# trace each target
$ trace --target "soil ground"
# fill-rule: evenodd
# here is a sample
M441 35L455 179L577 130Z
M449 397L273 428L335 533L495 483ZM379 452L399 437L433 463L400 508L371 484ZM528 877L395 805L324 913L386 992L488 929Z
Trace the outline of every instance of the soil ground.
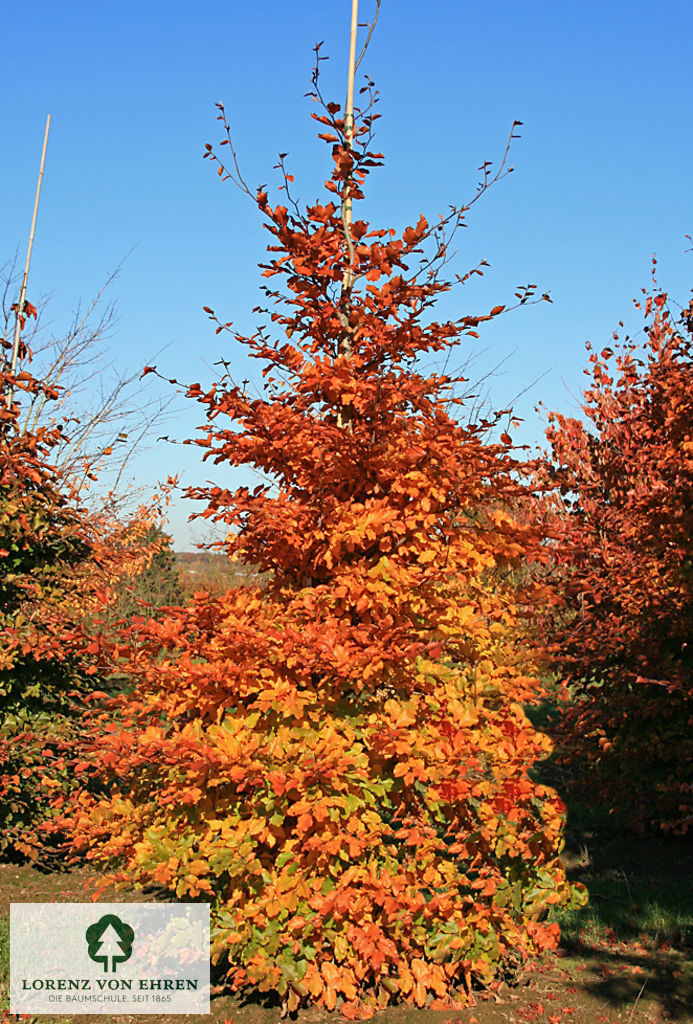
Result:
M563 939L560 951L526 968L512 988L505 984L494 993L480 994L475 1005L461 1009L432 1010L398 1006L377 1013L375 1024L660 1024L693 1024L693 843L683 839L644 838L583 832L570 835L565 857L570 876L587 884L591 894L590 905L561 920ZM13 902L86 901L93 872L85 868L46 873L28 865L0 865L0 1015L7 1003L9 903ZM281 1009L222 994L213 998L209 1016L180 1015L174 1018L184 1024L279 1024ZM55 1024L103 1022L107 1015L45 1016L22 1019ZM341 1015L314 1009L298 1013L298 1024L338 1024ZM163 1024L174 1019L170 1014L114 1016L122 1024ZM149 898L140 893L118 893L115 899L123 902ZM6 1013L0 1024L20 1019Z

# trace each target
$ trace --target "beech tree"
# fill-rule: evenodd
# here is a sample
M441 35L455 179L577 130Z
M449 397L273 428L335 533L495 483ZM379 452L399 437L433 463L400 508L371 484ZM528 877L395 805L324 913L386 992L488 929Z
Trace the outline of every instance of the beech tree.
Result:
M115 604L127 578L138 577L160 548L161 540L148 536L154 511L142 509L127 522L85 513L74 491L50 458L64 439L61 426L38 426L31 432L23 425L23 408L39 396L48 403L56 399L56 389L34 377L21 363L14 374L0 349L0 857L34 858L56 852L48 841L43 842L37 827L59 809L76 782L74 769L84 722L85 707L100 683L94 658L99 646L100 622L106 608ZM28 352L22 345L23 359L28 361Z
M75 783L75 770L87 702L94 697L96 668L93 656L98 650L104 611L115 603L129 577L141 575L163 544L151 534L152 512L143 508L124 522L103 511L89 515L84 507L84 479L93 479L99 458L110 451L99 443L99 432L115 414L126 412L121 403L129 381L120 379L112 392L88 416L78 415L74 391L89 382L112 311L95 324L92 320L100 295L84 317L78 316L65 339L48 343L40 376L30 372L33 354L30 341L37 342L39 310L25 298L50 124L48 116L24 272L19 285L10 270L0 272L4 287L0 296L0 606L0 857L48 857L50 844L39 831L62 805ZM118 438L126 438L125 423L121 420ZM18 301L9 301L17 283Z
M655 827L682 833L693 824L693 715L691 631L693 624L693 365L692 356L693 303L675 317L664 292L656 289L640 303L646 319L643 343L617 338L599 353L590 351L589 385L584 394L584 421L552 413L548 430L554 479L564 497L557 523L565 608L554 637L556 668L570 686L570 696L560 708L558 727L564 759L571 767L574 783L639 829Z
M475 984L489 985L527 956L556 945L559 928L546 920L551 907L583 899L567 882L559 858L564 808L554 792L530 780L527 769L551 749L521 710L537 689L531 653L523 644L524 617L534 594L515 585L510 572L529 558L545 558L538 530L508 510L525 499L509 436L489 444L485 424L461 424L455 377L417 369L419 356L447 351L505 308L439 321L430 318L435 299L452 286L442 278L449 233L464 219L469 203L431 225L423 215L400 234L345 215L346 204L359 201L368 175L383 159L371 146L374 95L368 85L352 125L337 103L321 103L316 64L313 114L333 159L324 197L302 209L293 198L293 179L279 158L287 206L246 187L233 156L228 168L208 146L222 178L233 178L251 195L271 237L264 265L267 324L246 337L208 310L218 333L227 332L261 364L266 395L253 397L226 372L209 391L194 383L186 392L207 412L198 444L214 466L254 466L275 483L230 491L222 482L189 492L205 502L204 517L227 526L226 553L264 574L262 585L240 584L223 593L197 594L188 606L138 627L136 645L126 635L110 656L136 684L114 704L109 734L94 741L90 764L112 782L108 795L82 794L70 822L75 850L97 864L116 867L112 880L164 886L181 898L210 900L214 957L232 988L277 991L290 1011L309 1000L356 1018L395 999L438 1006L468 999ZM493 175L487 165L480 193L504 173L505 161Z

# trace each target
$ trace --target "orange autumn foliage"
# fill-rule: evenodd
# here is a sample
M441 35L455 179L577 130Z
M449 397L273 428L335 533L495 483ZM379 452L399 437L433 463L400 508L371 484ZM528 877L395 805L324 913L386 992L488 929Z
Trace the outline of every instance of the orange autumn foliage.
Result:
M228 525L227 553L263 573L263 582L196 596L190 605L138 626L136 644L127 636L111 658L137 685L104 715L105 734L95 739L90 761L112 783L108 795L82 793L71 823L74 848L127 883L162 885L179 897L211 901L214 960L232 988L279 992L289 1011L309 1001L356 1018L399 998L422 1006L433 1000L461 1000L534 952L556 946L557 928L544 920L551 907L583 898L567 882L559 860L564 810L555 793L531 781L527 769L550 750L521 709L535 692L534 667L522 639L530 593L519 590L512 570L544 555L538 530L507 510L527 500L508 442L485 441L487 424L463 425L455 377L420 370L419 356L448 350L480 323L502 311L427 323L429 306L450 285L438 278L446 247L423 216L400 236L355 219L348 246L339 202L346 189L357 200L369 170L382 160L368 145L374 114L362 113L349 148L337 104L328 104L317 118L335 139L327 199L302 209L271 204L263 189L255 198L272 238L267 265L270 328L235 338L262 362L268 395L252 398L226 374L209 392L194 384L187 392L208 410L200 444L215 465L253 465L276 481L274 486L196 489L207 517ZM354 288L343 288L345 269L353 259Z
M547 436L552 446L553 478L564 497L555 523L566 610L554 627L555 668L570 685L570 697L559 710L558 732L563 759L582 795L607 805L636 829L657 828L684 834L693 824L693 660L691 651L693 556L693 306L673 316L666 294L657 290L644 298L645 338L640 345L628 339L590 355L589 384L584 396L585 422L553 413Z
M56 856L55 841L42 827L61 808L76 782L74 768L84 724L85 708L100 683L95 661L101 629L98 620L114 602L125 579L136 576L155 552L139 539L146 528L145 509L127 523L84 513L68 483L51 462L51 455L63 435L59 426L26 430L20 423L21 403L39 392L52 401L58 392L34 378L27 367L31 354L23 348L20 369L13 374L8 363L0 364L0 857L18 859Z

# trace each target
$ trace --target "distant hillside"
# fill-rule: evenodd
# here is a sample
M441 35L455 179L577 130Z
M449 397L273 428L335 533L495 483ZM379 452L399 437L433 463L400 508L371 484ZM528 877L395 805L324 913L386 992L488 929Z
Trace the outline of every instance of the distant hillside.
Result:
M237 585L260 581L260 574L238 562L231 561L226 555L207 551L197 551L195 552L176 552L175 557L181 580L186 591L192 593L198 590L224 590Z

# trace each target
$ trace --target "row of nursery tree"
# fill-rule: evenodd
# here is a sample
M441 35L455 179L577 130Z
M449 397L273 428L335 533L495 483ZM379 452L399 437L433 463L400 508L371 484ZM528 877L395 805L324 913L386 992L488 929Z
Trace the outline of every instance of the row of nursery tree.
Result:
M584 901L585 891L568 883L559 858L566 813L561 797L537 780L534 766L551 754L551 740L533 727L524 709L550 697L555 709L555 753L566 783L608 807L629 827L684 833L693 820L691 660L693 495L693 305L677 313L658 289L643 302L644 334L590 354L582 420L551 414L546 455L528 461L493 417L468 423L464 379L423 369L426 356L446 353L507 307L436 321L432 307L453 286L445 277L449 239L471 203L430 224L423 215L400 234L354 218L352 211L381 155L372 149L372 93L353 122L336 103L323 103L315 74L316 119L333 160L323 199L301 208L281 163L287 206L251 189L210 147L208 155L251 196L271 236L264 273L267 324L245 338L207 309L216 326L260 361L265 392L254 398L226 372L211 388L187 387L206 415L199 444L219 483L189 493L205 502L204 517L226 525L225 553L254 570L248 581L154 609L138 598L137 582L167 546L156 502L127 518L86 510L52 456L68 428L27 425L21 409L38 396L50 403L59 391L32 375L29 351L14 370L6 358L0 376L0 848L5 857L89 862L113 883L161 887L176 898L210 902L214 961L230 986L278 992L289 1011L311 1001L359 1018L394 1000L442 1005L496 980L559 940L551 909ZM225 487L225 467L253 467L268 480L254 489Z

